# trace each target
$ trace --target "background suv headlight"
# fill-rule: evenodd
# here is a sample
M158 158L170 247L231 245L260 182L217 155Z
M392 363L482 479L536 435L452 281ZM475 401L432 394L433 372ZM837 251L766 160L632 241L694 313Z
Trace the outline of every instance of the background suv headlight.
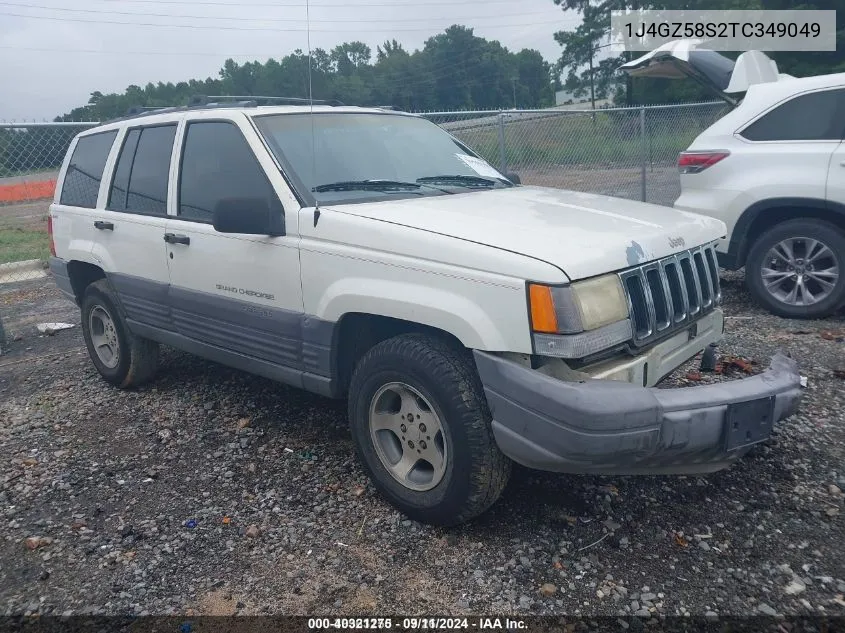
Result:
M629 340L632 334L628 305L620 279L614 273L564 286L550 286L538 284L529 284L530 317L536 354L573 358L580 358L609 348Z

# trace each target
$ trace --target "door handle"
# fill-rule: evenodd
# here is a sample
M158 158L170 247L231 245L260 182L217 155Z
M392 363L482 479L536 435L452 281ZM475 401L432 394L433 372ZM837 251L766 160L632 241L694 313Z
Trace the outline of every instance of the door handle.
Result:
M114 224L110 222L100 221L98 220L93 223L95 228L99 230L114 230Z
M170 233L164 233L164 241L173 244L177 244L190 245L190 240L189 236Z

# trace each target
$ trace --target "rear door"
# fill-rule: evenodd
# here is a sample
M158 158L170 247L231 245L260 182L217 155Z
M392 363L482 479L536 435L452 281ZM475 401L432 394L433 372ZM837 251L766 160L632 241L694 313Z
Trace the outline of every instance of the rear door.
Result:
M205 117L201 115L186 122L179 139L181 145L175 214L166 224L170 241L167 246L171 285L169 295L174 327L179 334L200 345L192 350L228 364L299 385L299 373L305 368L302 354L303 313L298 243L297 218L299 206L255 131L242 114L217 113ZM232 201L245 205L256 201L268 205L272 212L285 216L286 235L280 236L218 233L212 225L214 209L220 204Z
M843 89L827 89L798 94L768 109L736 133L746 144L742 151L744 166L739 169L747 181L747 189L757 200L777 198L807 198L820 201L825 199L828 180L843 186L841 173L836 172L829 178L832 155L841 142L844 110Z
M841 142L837 146L831 157L826 185L826 197L828 202L841 208L845 207L845 142ZM837 95L839 106L836 113L836 120L840 134L840 138L845 138L845 87L835 91Z
M839 144L831 157L830 164L826 186L826 198L829 203L840 208L845 208L845 142Z
M169 330L170 324L167 296L169 273L166 260L167 253L163 239L167 220L168 188L177 122L161 124L134 127L125 129L112 163L111 177L103 208L97 212L93 223L98 233L92 254L107 274L117 293L130 324L140 324Z

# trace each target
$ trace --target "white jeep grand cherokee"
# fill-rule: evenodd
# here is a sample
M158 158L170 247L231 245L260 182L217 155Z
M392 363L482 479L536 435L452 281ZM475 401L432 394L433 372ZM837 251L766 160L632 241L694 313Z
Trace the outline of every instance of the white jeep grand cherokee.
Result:
M764 374L733 382L683 389L652 389L663 376L722 336L723 324L714 242L726 233L722 221L658 206L596 195L516 185L435 124L416 116L377 109L327 106L259 106L239 103L164 110L106 124L78 135L68 150L50 213L53 270L58 286L81 307L84 338L94 365L106 381L124 388L152 379L160 343L327 396L347 397L352 434L362 463L383 495L410 517L443 526L467 520L492 505L506 484L512 460L533 468L570 473L704 473L724 468L770 434L773 423L789 415L798 404L800 387L795 362L779 354Z

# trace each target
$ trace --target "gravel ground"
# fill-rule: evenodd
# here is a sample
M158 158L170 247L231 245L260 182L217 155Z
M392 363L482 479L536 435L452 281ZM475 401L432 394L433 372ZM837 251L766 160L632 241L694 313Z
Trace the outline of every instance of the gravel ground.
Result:
M845 614L845 564L843 560L845 467L845 382L833 370L845 370L844 316L817 322L783 321L750 305L737 275L724 279L728 330L720 352L758 361L757 371L778 348L796 356L808 383L801 411L779 427L775 436L730 470L704 477L584 477L547 474L518 469L498 505L475 522L449 531L407 521L375 493L355 461L342 403L329 401L165 348L158 380L138 391L117 391L99 379L85 353L79 327L42 338L34 328L39 321L79 321L76 308L61 298L50 281L0 287L0 309L15 340L0 358L0 613L203 614L453 614L490 613L594 615L663 614ZM666 385L686 384L694 362L667 378Z

